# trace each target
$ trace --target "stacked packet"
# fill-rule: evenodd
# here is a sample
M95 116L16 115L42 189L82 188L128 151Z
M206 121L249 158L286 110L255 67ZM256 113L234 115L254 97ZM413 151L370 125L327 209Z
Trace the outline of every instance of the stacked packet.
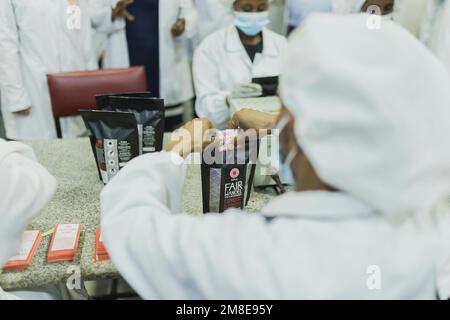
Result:
M107 251L104 245L100 228L98 228L96 232L95 245L94 259L96 262L100 262L109 261L111 260Z
M17 255L8 260L3 270L8 271L20 271L26 269L30 266L32 262L36 252L42 240L42 234L41 230L34 230L30 231L25 231L22 236L21 246Z
M51 263L67 261L72 261L75 259L82 227L80 224L60 224L55 226L55 229L51 240L49 253L48 254L48 262Z

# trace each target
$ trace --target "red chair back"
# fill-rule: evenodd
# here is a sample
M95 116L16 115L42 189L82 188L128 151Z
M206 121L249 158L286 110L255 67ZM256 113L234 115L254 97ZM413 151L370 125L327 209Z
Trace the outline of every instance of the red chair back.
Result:
M57 126L58 131L58 136L61 137L59 122L59 118L63 117L79 115L79 109L86 109L91 110L96 108L95 96L99 94L118 93L143 92L148 90L145 68L142 66L120 69L107 69L91 71L69 72L51 74L47 75L53 113Z

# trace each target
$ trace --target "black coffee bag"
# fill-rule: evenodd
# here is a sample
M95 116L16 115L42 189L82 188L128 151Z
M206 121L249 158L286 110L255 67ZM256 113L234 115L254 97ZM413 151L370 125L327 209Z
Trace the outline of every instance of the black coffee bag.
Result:
M96 160L100 178L105 185L130 161L139 155L139 138L136 119L134 113L117 112L97 111L79 110L89 133L92 149Z
M110 111L129 112L133 113L136 117L139 135L140 147L140 154L158 152L162 150L165 124L165 113L164 100L162 99L150 97L124 96L109 96L109 106L102 108Z
M130 97L143 98L141 97L147 98L151 98L152 96L150 92L134 92L132 93L113 93L109 94L97 95L95 96L96 102L96 106L98 110L103 110L112 111L110 105L110 97Z
M277 76L272 76L273 77L252 78L252 83L260 84L262 86L263 90L263 97L270 96L275 96L278 94L279 82L279 77Z
M257 152L257 145L253 145L247 141L237 146L235 145L230 148L229 141L227 146L218 147L213 144L205 150L205 153L210 154L214 160L206 158L204 153L201 168L203 208L204 213L222 213L228 209L233 208L243 209L248 203L251 193L256 166Z

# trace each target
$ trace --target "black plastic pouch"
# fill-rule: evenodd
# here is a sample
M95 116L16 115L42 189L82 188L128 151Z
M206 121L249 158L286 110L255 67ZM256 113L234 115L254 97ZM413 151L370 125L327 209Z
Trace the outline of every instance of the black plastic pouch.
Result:
M263 96L275 96L278 94L279 82L279 77L277 76L272 76L274 77L269 77L253 78L252 83L260 84L262 86L263 90Z
M123 96L109 96L109 106L104 109L121 112L131 112L136 116L139 138L140 154L143 154L162 151L165 125L165 114L164 99L149 97Z
M131 160L139 155L139 138L136 119L133 113L79 110L81 115L89 132L92 149L95 157L100 178L106 186L120 170Z
M236 147L231 149L222 150L213 144L206 148L205 152L215 159L214 163L203 156L201 168L203 213L222 213L231 208L243 209L247 205L250 198L256 166L256 162L258 151L258 144L252 145L248 140L244 143L239 143L240 147Z
M134 92L130 93L113 93L109 94L97 95L95 96L96 102L96 106L98 110L110 110L111 112L110 102L110 98L113 97L125 97L146 98L150 98L152 97L150 92Z

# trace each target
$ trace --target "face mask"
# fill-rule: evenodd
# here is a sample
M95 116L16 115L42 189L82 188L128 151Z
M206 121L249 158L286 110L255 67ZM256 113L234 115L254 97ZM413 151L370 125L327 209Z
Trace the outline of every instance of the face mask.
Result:
M279 173L283 179L284 182L289 185L294 186L296 185L295 179L291 167L292 163L295 157L297 156L298 152L297 150L291 150L285 158L281 149L280 150L280 164ZM279 130L280 133L285 129L289 121L288 117L283 117L280 121L275 127L274 129Z
M285 160L283 162L283 158L280 154L280 174L283 179L284 177L284 182L289 185L294 186L296 184L293 173L292 172L291 165L293 160L297 155L297 151L295 150L291 150Z
M262 32L263 28L268 25L270 21L268 17L270 12L266 11L257 13L242 12L234 11L234 25L245 34L248 36L255 36Z

